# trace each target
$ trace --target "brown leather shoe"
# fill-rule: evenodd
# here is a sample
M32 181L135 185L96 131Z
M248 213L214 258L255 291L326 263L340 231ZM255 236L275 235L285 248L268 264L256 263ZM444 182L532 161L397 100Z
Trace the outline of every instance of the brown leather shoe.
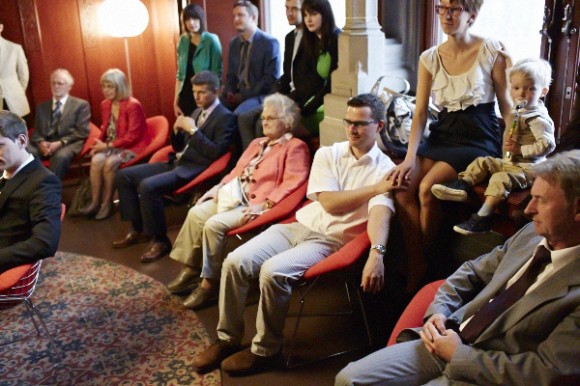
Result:
M113 248L125 248L138 243L146 241L146 239L140 232L134 231L129 231L126 236L122 239L113 242L112 244Z
M241 349L241 345L221 340L218 340L203 352L197 355L192 362L193 366L198 373L204 373L212 370L218 368L220 364L223 360Z
M221 364L221 369L232 376L253 374L264 371L269 368L277 364L282 352L269 356L260 356L253 353L249 347L248 349L238 352L224 360Z
M199 285L201 272L199 268L190 267L186 265L182 269L178 276L174 280L170 282L167 286L171 293L178 295L186 294L191 292Z
M189 309L196 310L200 309L216 304L218 300L219 294L219 289L206 290L198 287L187 297L183 303L184 307Z
M154 242L156 241L150 243L149 248L140 258L141 262L147 263L148 262L152 262L161 258L168 254L171 250L171 245L165 242Z

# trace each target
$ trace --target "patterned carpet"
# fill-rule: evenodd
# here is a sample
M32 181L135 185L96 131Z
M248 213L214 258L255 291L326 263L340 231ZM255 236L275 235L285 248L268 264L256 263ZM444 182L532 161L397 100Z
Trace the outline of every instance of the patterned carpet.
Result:
M63 356L63 364L58 368L48 338L38 336L23 304L0 312L0 385L221 385L219 370L201 376L191 370L191 362L194 356L209 344L209 337L204 327L193 312L185 310L177 298L172 297L161 283L126 267L92 257L60 252L55 257L45 261L41 269L40 281L32 298L54 336ZM10 344L6 343L20 338L24 340Z

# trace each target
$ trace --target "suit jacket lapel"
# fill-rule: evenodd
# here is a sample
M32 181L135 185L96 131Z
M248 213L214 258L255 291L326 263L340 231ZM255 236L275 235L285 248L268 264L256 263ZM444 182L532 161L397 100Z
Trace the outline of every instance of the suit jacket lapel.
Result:
M28 164L15 176L6 182L4 187L0 193L0 210L2 209L7 200L18 187L25 181L27 177L32 171L41 166L38 160L36 158Z

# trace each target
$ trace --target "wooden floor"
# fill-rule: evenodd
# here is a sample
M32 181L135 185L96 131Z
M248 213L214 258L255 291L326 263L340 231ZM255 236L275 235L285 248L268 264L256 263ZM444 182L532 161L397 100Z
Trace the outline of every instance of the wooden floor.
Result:
M172 280L179 273L180 265L168 257L152 263L144 264L139 261L139 257L146 247L146 243L123 249L112 249L111 241L124 236L127 230L127 224L120 222L118 212L106 220L100 221L83 218L66 217L63 223L63 229L59 250L94 256L128 266L165 284ZM304 318L301 323L295 350L298 360L337 351L358 347L367 340L360 313L351 316L315 317ZM234 378L222 375L223 385L280 385L332 385L337 372L349 362L363 356L375 349L367 347L348 354L311 364L287 369L282 364L268 372L253 376ZM394 295L399 290L391 290L389 295L366 296L364 299L375 341L375 347L383 346L394 323L407 299L404 295ZM305 311L335 310L344 309L347 305L343 284L332 277L323 282L306 304ZM169 237L174 240L187 211L187 207L171 205L166 211L170 228ZM245 343L249 344L255 331L255 319L258 294L256 289L252 295L245 313L246 325ZM218 316L217 305L196 313L214 339ZM64 187L63 201L69 204L76 187L68 183ZM285 333L288 340L291 335L296 318L288 317ZM295 295L290 312L295 312L298 307L298 296Z

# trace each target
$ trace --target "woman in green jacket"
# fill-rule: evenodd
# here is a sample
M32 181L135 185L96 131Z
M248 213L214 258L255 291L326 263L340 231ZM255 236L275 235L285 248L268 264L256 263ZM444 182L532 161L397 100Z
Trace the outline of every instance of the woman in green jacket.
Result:
M205 14L202 8L196 4L189 4L183 10L181 15L182 29L185 32L181 35L177 48L177 63L178 67L176 79L174 106L175 115L191 115L196 106L192 90L191 78L196 74L204 70L208 70L214 72L221 80L223 63L222 56L222 48L218 36L206 31L206 23Z

